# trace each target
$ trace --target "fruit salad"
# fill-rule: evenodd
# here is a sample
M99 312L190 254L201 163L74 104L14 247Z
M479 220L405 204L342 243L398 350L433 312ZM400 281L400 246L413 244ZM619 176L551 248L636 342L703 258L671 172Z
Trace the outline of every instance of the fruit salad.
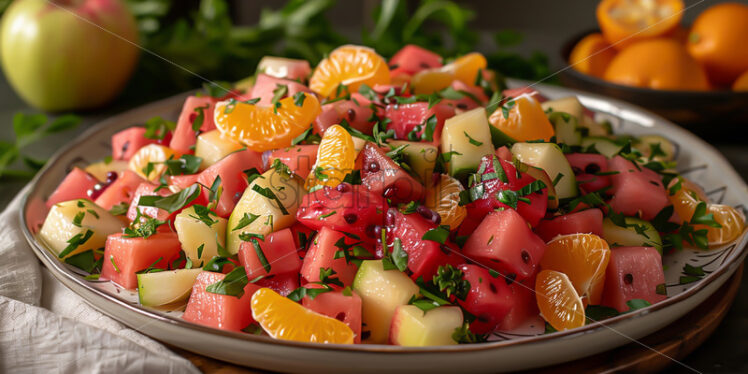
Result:
M744 216L734 208L710 202L698 185L675 172L676 147L661 135L634 136L615 134L574 96L550 100L531 87L506 89L478 52L450 60L411 44L387 60L367 47L344 45L333 51L313 69L307 61L265 57L254 77L235 88L215 87L188 97L176 122L157 117L112 135L112 155L83 168L73 168L47 200L49 213L37 236L60 260L83 271L90 282L109 282L138 293L142 306L183 311L183 320L216 328L302 342L420 346L484 342L497 331L511 331L536 322L548 332L571 329L664 300L667 296L661 255L687 246L706 250L735 240L744 230Z

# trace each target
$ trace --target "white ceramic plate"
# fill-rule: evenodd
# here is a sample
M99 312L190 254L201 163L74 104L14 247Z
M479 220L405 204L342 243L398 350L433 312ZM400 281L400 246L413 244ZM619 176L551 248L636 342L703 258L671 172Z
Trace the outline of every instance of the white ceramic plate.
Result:
M664 256L669 299L635 312L573 330L542 335L498 334L490 343L441 347L414 348L380 345L324 345L279 341L266 337L218 330L186 322L179 318L180 312L165 312L138 305L136 295L105 282L86 282L78 270L59 261L34 237L48 211L43 203L73 165L85 165L109 155L111 134L156 115L175 119L186 95L181 95L132 110L102 122L62 149L34 179L32 188L26 197L21 215L26 237L38 257L60 281L100 311L151 337L197 353L238 364L269 370L291 372L416 372L491 372L527 369L578 359L628 343L654 332L681 317L718 289L733 273L746 256L747 233L728 245L708 251L685 250ZM661 134L678 145L678 170L702 186L713 201L738 207L745 213L744 203L748 203L748 188L740 177L714 148L682 129L661 118L632 105L598 96L556 87L540 86L540 90L552 99L577 94L584 105L611 122L616 133L647 134ZM701 280L687 284L678 284L682 269L686 263L703 267L707 274ZM511 82L520 85L524 82Z

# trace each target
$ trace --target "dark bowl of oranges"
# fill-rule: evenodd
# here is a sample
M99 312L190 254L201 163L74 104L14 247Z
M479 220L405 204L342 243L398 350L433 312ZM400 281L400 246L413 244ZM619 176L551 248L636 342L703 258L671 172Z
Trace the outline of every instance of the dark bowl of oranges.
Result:
M600 29L588 31L573 38L562 49L563 58L570 64L561 74L561 80L564 85L621 99L644 107L707 138L718 138L732 133L741 126L748 124L748 34L748 5L739 3L723 3L712 6L700 13L692 25L688 27L681 25L681 15L687 10L681 0L602 0L597 7L597 16Z

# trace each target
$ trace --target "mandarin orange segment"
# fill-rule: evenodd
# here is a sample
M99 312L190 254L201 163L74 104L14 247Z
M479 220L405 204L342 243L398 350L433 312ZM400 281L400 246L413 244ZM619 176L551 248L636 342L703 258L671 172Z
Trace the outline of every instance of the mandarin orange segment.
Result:
M553 128L541 106L536 100L527 95L522 95L517 97L500 107L489 116L489 123L500 130L508 136L519 142L542 139L548 142L555 133ZM510 109L505 113L506 108Z
M542 270L537 274L535 288L537 305L544 319L554 328L559 331L580 327L585 324L585 312L583 302L575 290L570 280L566 274L552 270Z
M346 129L339 125L333 125L326 130L319 145L316 162L306 181L305 188L308 190L315 186L320 185L334 187L341 183L346 175L353 170L357 153L353 139Z
M620 49L637 40L667 35L679 25L684 4L682 0L604 0L599 3L596 13L599 25L607 41L615 47Z
M301 93L305 97L301 103L293 97L289 97L279 100L277 105L273 107L264 107L253 104L231 100L217 103L214 114L215 124L219 132L228 137L242 143L252 150L259 152L286 147L290 146L293 139L308 129L321 110L319 102L315 96Z
M252 317L258 322L265 332L275 339L317 343L344 344L352 344L354 340L354 333L348 325L338 320L314 312L268 288L261 288L252 295L251 302Z
M707 212L713 215L714 219L722 227L712 227L704 225L693 225L694 230L707 229L707 238L709 246L716 246L731 242L737 238L742 233L745 228L745 217L736 209L730 206L719 204L710 204L703 190L697 185L685 178L681 177L672 181L668 187L672 194L668 193L668 198L673 206L674 210L683 222L689 222L693 216L697 206L701 202L707 202ZM680 188L675 187L680 183Z
M164 162L171 158L176 158L176 152L172 149L162 145L154 144L149 144L139 149L131 158L128 164L128 168L143 178L152 181L156 180L163 174L166 169Z
M432 187L427 189L425 201L425 205L439 214L441 218L441 224L449 226L450 230L454 230L460 225L467 215L467 211L465 207L459 205L459 193L464 190L460 182L446 174L441 174L438 182Z
M360 86L365 84L371 87L378 84L386 85L390 83L390 73L386 61L371 48L353 45L344 45L331 52L329 56L321 61L315 69L310 80L309 87L323 97L332 98L349 93L357 92ZM342 85L346 86L348 91L339 92L338 87Z
M577 293L586 304L599 305L601 302L606 270L611 254L608 243L597 235L591 234L571 234L557 237L549 242L541 262L541 268L565 273L569 278Z
M707 209L709 213L713 214L715 221L721 225L721 228L707 227L707 238L710 246L716 246L728 243L736 239L741 235L745 228L745 218L738 210L731 206L716 204L710 204Z

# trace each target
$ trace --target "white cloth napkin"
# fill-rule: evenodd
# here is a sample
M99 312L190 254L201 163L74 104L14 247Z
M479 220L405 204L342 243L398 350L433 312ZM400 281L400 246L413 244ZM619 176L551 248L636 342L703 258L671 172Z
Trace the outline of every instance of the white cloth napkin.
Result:
M92 308L79 297L53 278L47 269L42 266L29 247L20 229L19 214L21 198L27 191L28 186L14 199L0 216L0 373L199 373L198 369L187 360L177 355L159 343L125 326Z

